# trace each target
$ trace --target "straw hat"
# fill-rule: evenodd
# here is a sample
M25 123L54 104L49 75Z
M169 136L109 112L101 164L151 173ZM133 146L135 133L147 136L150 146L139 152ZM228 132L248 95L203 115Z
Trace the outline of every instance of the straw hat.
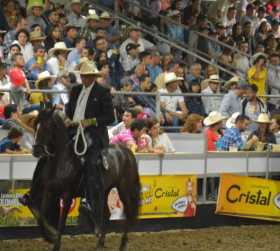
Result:
M104 11L100 16L100 18L105 19L111 19L111 18L110 14L106 11Z
M90 20L97 20L98 21L100 19L95 10L94 9L90 9L88 12L88 16L86 17L87 21Z
M42 33L37 31L33 31L31 32L30 33L30 39L31 43L33 41L38 41L45 40L46 37L42 35Z
M73 4L81 4L81 1L79 0L72 0L71 2L71 6Z
M222 114L216 111L212 111L208 116L208 117L205 118L203 122L205 126L210 126L222 121L227 117L222 116Z
M268 114L266 113L261 113L258 117L258 119L254 122L259 123L271 123L271 121Z
M27 8L29 10L30 10L35 7L39 7L43 9L44 7L43 1L41 0L32 0L34 1L29 1L30 3Z
M55 53L54 52L58 51L62 51L69 52L72 50L68 48L67 48L64 42L58 42L56 43L55 43L54 47L49 50L49 56L51 56Z
M239 112L235 112L235 114L234 112L228 120L227 120L226 124L226 128L232 128L236 125L235 124L237 118L240 114Z
M165 73L164 78L164 84L166 85L170 83L182 80L185 80L181 77L177 77L175 73L173 72L169 72L171 73Z
M211 75L207 80L206 78L207 83L211 82L216 83L220 83L221 82L218 75L214 74L215 75Z
M93 75L100 76L100 72L99 71L96 67L94 63L90 61L87 61L82 64L81 63L80 72L79 70L80 75Z
M240 80L241 79L237 76L235 76L233 77L225 83L224 88L228 90L230 89L233 84L238 84Z
M36 86L41 82L48 79L52 79L56 77L52 75L49 75L51 74L47 71L43 71L45 72L41 72L38 76L38 78L36 82L35 83Z
M168 17L172 17L180 15L180 11L178 10L172 10L168 11L167 15Z

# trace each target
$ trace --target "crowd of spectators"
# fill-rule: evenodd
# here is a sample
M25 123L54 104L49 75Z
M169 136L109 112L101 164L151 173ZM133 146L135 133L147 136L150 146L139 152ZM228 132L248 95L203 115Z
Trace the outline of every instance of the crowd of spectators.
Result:
M86 1L74 0L69 1L31 0L2 0L1 4L0 21L0 114L2 127L11 130L3 145L8 139L13 148L19 137L24 139L24 147L30 148L33 131L32 121L40 107L40 102L51 102L59 109L63 111L68 102L68 92L73 85L81 84L79 70L86 61L93 61L100 73L96 83L111 89L116 117L115 126L109 130L111 143L124 143L134 151L155 153L174 152L175 150L167 135L161 131L160 126L173 127L175 131L185 133L201 133L205 126L208 137L208 150L256 150L261 143L279 143L279 113L280 99L262 97L266 94L280 95L280 5L278 1L218 0L210 3L207 7L199 0L181 1L162 0L144 1L117 1L120 11L128 17L138 21L140 25L128 26L120 22L107 11L102 12L89 6ZM142 31L147 25L156 32L164 32L171 41L182 44L202 58L185 54L177 48L173 48ZM112 9L115 5L115 1L94 1ZM142 92L138 95L116 94L116 91ZM226 129L226 119L233 121L233 126ZM156 96L157 92L161 94L158 107ZM23 135L11 131L15 128ZM240 134L244 131L250 131L246 135Z

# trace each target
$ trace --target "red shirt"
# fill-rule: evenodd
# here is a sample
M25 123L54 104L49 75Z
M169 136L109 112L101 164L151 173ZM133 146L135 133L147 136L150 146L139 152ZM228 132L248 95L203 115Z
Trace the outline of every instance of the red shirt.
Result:
M218 141L219 137L220 137L218 133L214 131L209 128L207 130L208 149L208 151L216 151L216 142Z

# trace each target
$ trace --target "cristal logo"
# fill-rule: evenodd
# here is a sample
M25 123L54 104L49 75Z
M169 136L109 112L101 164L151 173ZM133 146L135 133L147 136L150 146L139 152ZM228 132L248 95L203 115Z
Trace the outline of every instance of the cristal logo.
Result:
M280 193L278 193L274 198L274 203L279 210L280 208Z

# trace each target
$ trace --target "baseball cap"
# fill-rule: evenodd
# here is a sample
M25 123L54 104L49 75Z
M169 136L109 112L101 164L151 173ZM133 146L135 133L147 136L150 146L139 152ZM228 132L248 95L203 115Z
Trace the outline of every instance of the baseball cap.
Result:
M126 45L126 52L129 53L129 51L133 49L137 49L140 45L138 44L130 43Z

